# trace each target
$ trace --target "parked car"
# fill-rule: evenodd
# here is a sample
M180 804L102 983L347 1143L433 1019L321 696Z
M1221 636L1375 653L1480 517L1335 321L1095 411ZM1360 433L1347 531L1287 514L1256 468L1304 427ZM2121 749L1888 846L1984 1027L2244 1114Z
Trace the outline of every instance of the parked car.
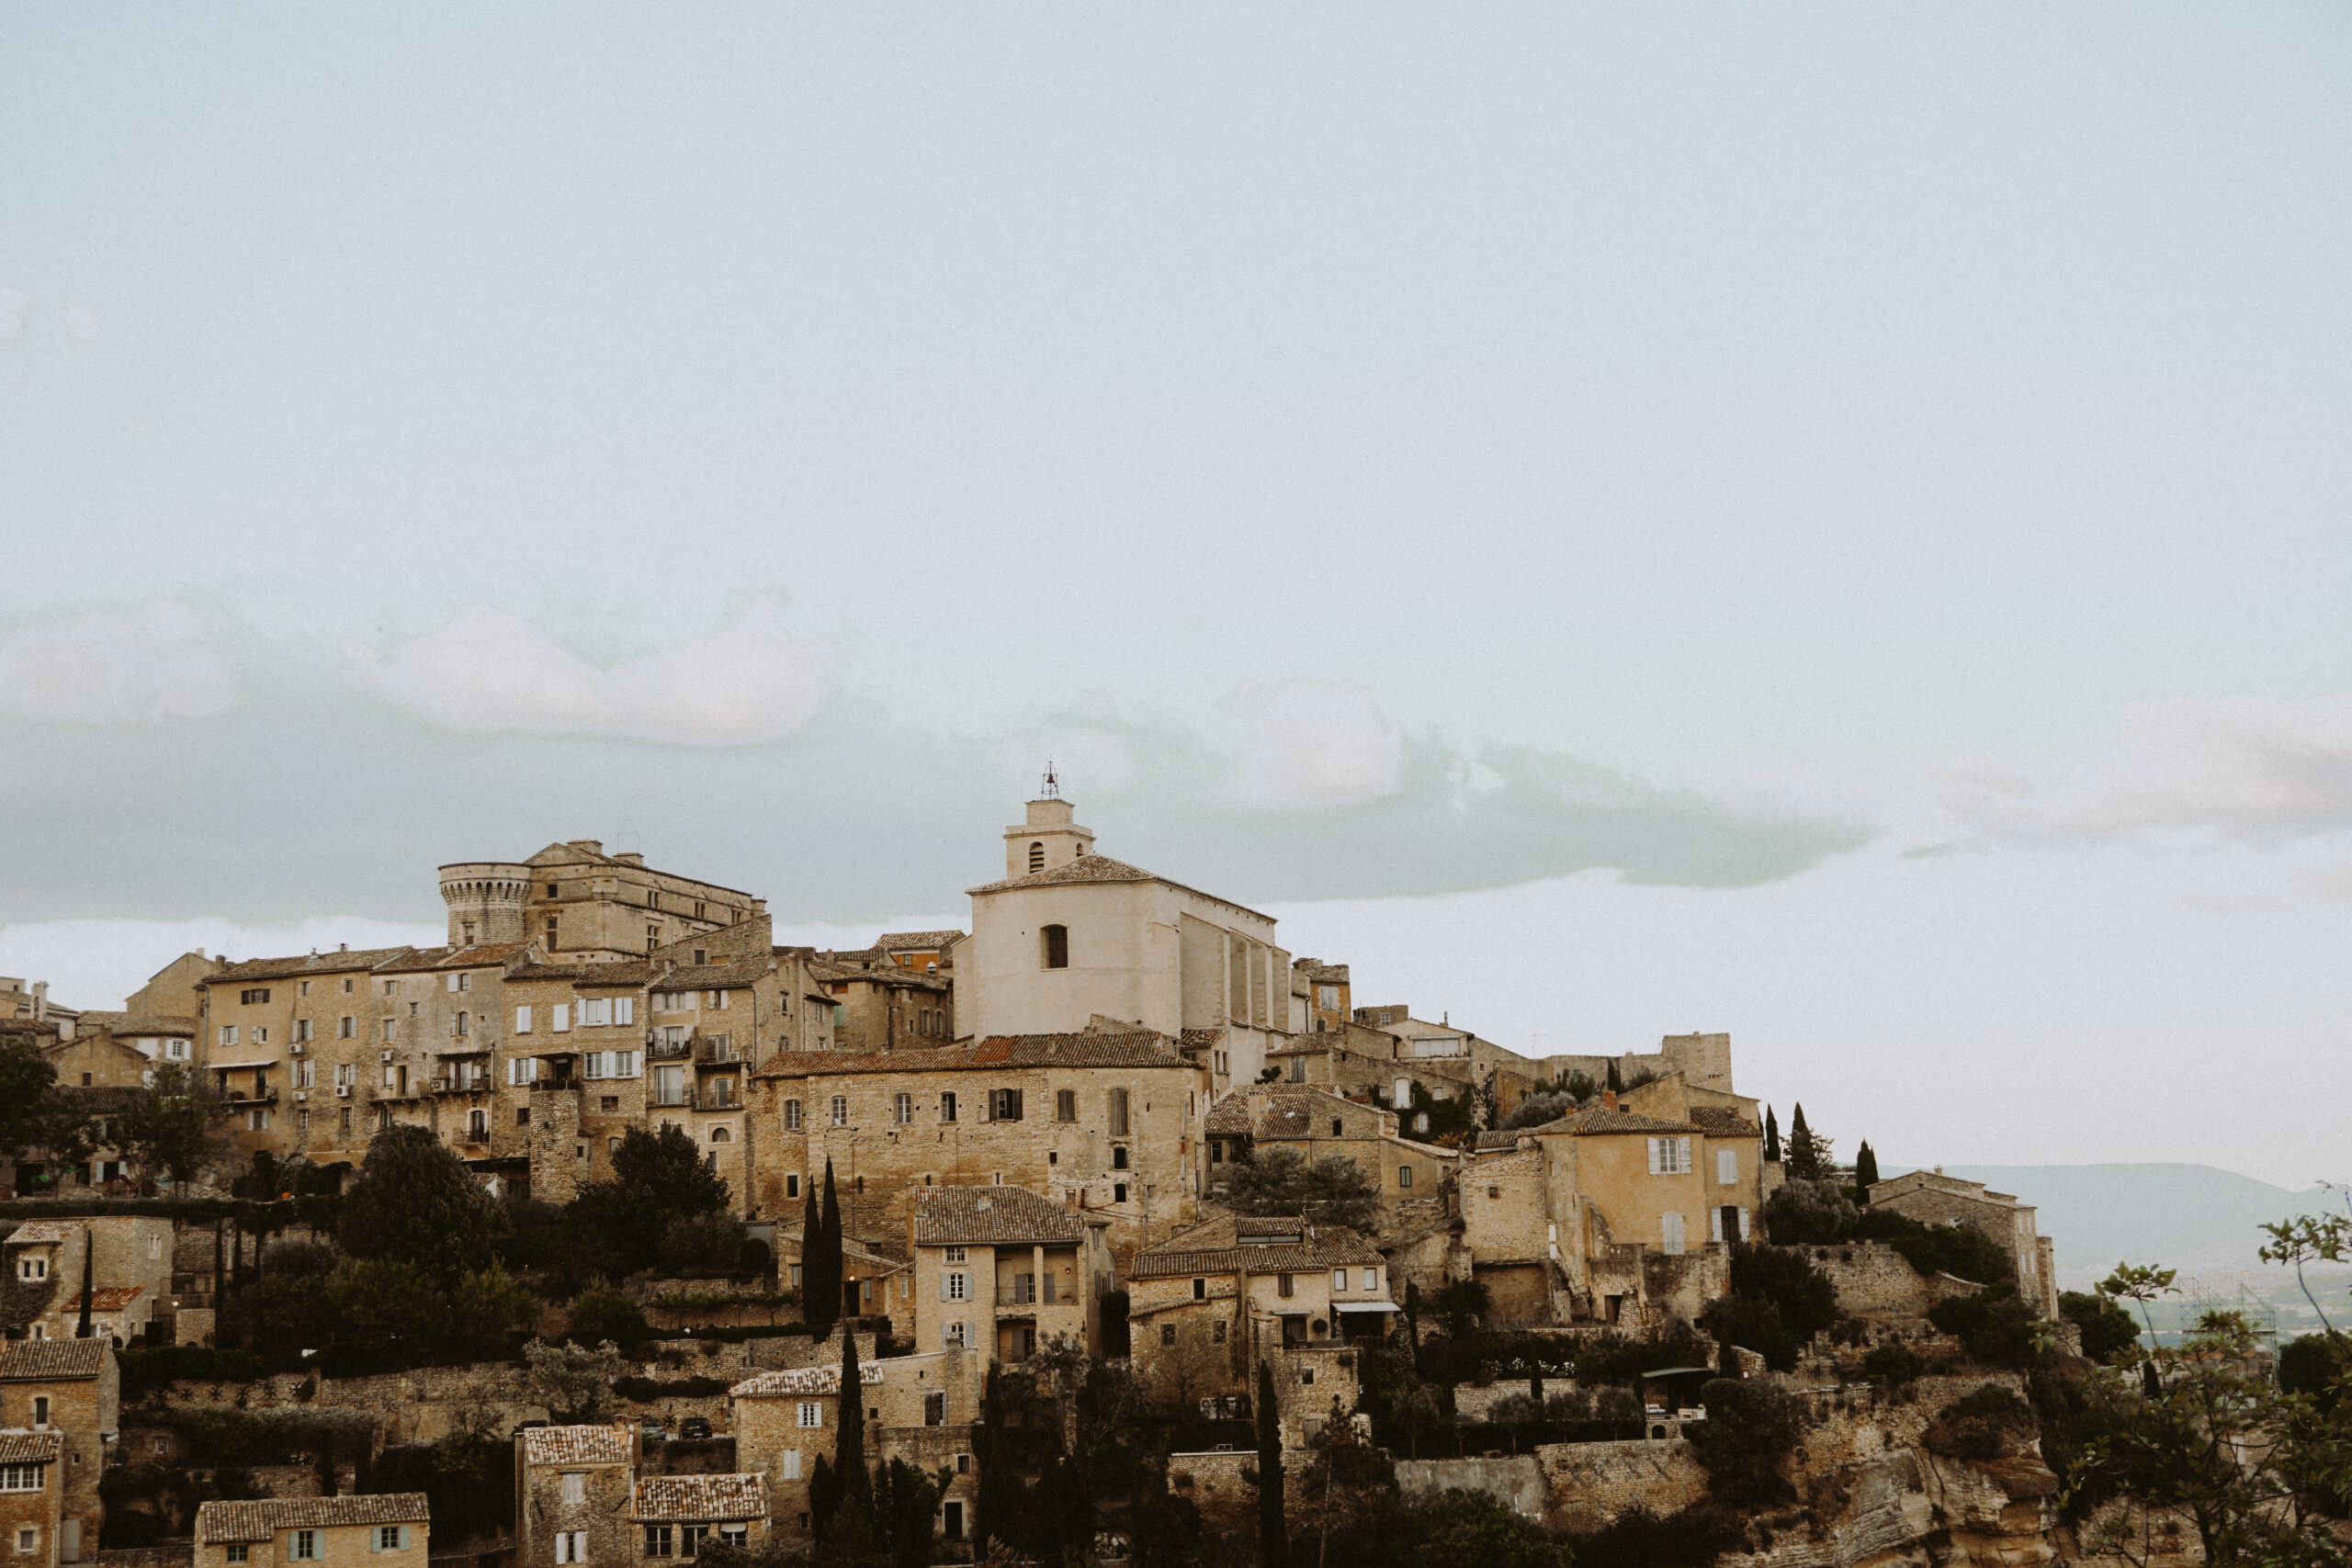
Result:
M668 1440L660 1422L647 1417L640 1422L641 1439L648 1444L660 1443Z
M683 1439L707 1439L712 1437L712 1427L708 1419L701 1416L687 1416L681 1419L678 1425L678 1437Z

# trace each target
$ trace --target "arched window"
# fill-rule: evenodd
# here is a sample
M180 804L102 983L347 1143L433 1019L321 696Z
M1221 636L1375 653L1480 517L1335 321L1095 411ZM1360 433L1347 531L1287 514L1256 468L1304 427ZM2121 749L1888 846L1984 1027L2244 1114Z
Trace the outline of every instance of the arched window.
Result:
M1043 967L1052 969L1060 969L1069 967L1068 931L1065 925L1055 924L1043 927L1041 932Z
M1033 841L1029 848L1028 856L1028 870L1033 874L1043 870L1045 865L1045 847L1041 841Z
M731 1142L731 1133L728 1127L722 1125L711 1127L709 1135L710 1141L715 1144L726 1144Z

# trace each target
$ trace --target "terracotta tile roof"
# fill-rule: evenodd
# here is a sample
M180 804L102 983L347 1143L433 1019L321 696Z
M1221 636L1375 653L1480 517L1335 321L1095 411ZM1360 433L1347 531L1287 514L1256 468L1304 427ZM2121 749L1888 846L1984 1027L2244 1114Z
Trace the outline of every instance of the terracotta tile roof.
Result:
M1209 1134L1229 1136L1250 1134L1253 1129L1248 1096L1238 1089L1230 1091L1212 1107L1204 1123L1204 1131Z
M1606 1135L1625 1134L1689 1134L1704 1131L1694 1123L1659 1119L1622 1111L1595 1108L1570 1113L1555 1121L1519 1131L1549 1135Z
M514 942L405 950L399 957L375 966L379 973L402 973L446 969L470 968L508 964L528 949L528 942Z
M230 986L259 980L315 976L329 973L345 973L373 969L413 951L404 946L370 950L344 950L278 958L259 958L226 964L198 981L200 986Z
M0 1382L72 1380L97 1377L111 1343L103 1337L83 1339L17 1340L0 1342Z
M204 1503L198 1508L195 1538L204 1544L269 1541L277 1530L429 1522L430 1515L425 1493L402 1493Z
M1509 1150L1514 1148L1522 1134L1534 1132L1533 1128L1487 1130L1477 1134L1473 1146L1479 1151Z
M1760 1137L1763 1130L1726 1107L1692 1107L1690 1113L1691 1121L1713 1137Z
M532 1427L524 1429L524 1453L526 1464L554 1466L628 1463L633 1451L628 1428L615 1425L577 1425Z
M774 971L773 958L763 958L717 962L699 965L683 964L664 972L648 983L665 990L739 988L749 987Z
M132 1018L125 1016L111 1025L111 1032L118 1036L193 1036L198 1032L198 1020L177 1016L153 1016Z
M505 977L513 981L568 981L578 978L589 965L577 964L567 964L538 961L521 964L509 970Z
M1078 884L1160 883L1272 921L1272 918L1230 900L1173 881L1099 853L1088 853L1053 869L967 889L967 896L1036 886Z
M945 993L951 985L945 978L904 967L885 958L866 966L829 961L821 957L808 962L808 968L811 976L820 981L841 983L860 981Z
M912 1238L917 1245L1073 1244L1082 1239L1087 1230L1084 1223L1062 1206L1023 1188L1007 1186L921 1188L913 1190Z
M635 1484L628 1517L639 1521L689 1521L750 1520L767 1516L764 1473L667 1475L643 1478Z
M737 1383L728 1391L730 1397L740 1398L836 1395L840 1386L840 1366L834 1364L763 1372ZM859 1370L860 1386L879 1385L883 1381L883 1368L877 1363L861 1363Z
M1089 1032L992 1037L976 1043L861 1055L835 1052L778 1052L755 1077L764 1079L819 1077L836 1075L977 1071L1042 1067L1194 1067L1172 1049L1173 1041L1155 1032L1140 1030L1119 1033Z
M69 1220L57 1221L37 1220L25 1223L4 1239L10 1244L55 1244L63 1242L81 1233L85 1228L83 1222Z
M60 1432L0 1431L0 1464L40 1464L56 1462L62 1455L62 1436Z
M876 939L876 947L886 952L926 952L942 950L962 940L966 933L959 930L884 933Z
M643 986L649 984L655 975L655 966L643 959L585 964L578 966L576 984L581 988Z
M100 1287L92 1292L92 1312L102 1313L121 1311L145 1292L143 1284L127 1287ZM60 1310L78 1314L82 1307L83 1296L78 1291Z
M1295 1220L1261 1219L1222 1215L1173 1235L1153 1247L1136 1254L1128 1272L1135 1278L1237 1272L1244 1269L1252 1273L1305 1272L1340 1265L1380 1264L1381 1254L1352 1230L1327 1224L1303 1225ZM1299 1235L1297 1242L1242 1241L1287 1233Z
M1221 1027L1210 1028L1193 1028L1183 1029L1180 1032L1179 1040L1181 1046L1186 1049L1197 1049L1220 1043L1227 1036L1227 1030Z
M1270 1100L1259 1120L1254 1134L1261 1139L1306 1138L1328 1135L1329 1121L1334 1116L1372 1113L1376 1132L1385 1130L1385 1113L1320 1089L1306 1089L1279 1094Z

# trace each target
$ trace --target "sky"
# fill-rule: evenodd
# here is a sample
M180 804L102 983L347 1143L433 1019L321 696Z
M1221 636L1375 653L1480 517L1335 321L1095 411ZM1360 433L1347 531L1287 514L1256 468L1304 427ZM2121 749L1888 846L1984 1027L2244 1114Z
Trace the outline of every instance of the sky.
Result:
M249 954L440 929L433 867L585 836L768 897L781 926L852 941L899 921L956 921L1048 757L1107 852L1280 913L1292 949L1353 965L1360 998L1405 1000L1525 1051L1643 1048L1666 1031L1729 1029L1744 1088L1922 1164L2199 1159L2293 1186L2343 1177L2352 900L2352 17L2335 6L18 6L0 40L0 964L103 1006L186 946Z

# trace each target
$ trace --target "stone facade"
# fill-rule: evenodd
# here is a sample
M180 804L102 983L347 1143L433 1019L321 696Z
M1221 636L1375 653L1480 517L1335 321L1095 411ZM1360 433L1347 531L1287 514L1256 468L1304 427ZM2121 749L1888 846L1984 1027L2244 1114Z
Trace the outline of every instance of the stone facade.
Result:
M968 1529L972 1495L971 1434L976 1410L959 1407L956 1391L978 1388L986 1369L986 1352L954 1350L859 1362L859 1383L866 1411L868 1463L884 1464L898 1457L934 1472L946 1468L955 1479L941 1503L935 1523L942 1531ZM839 1442L840 1364L837 1335L830 1363L762 1373L736 1384L729 1393L739 1465L766 1476L772 1528L780 1539L800 1545L812 1540L808 1489L820 1454L831 1459Z
M1109 1222L1081 1215L1018 1187L931 1188L913 1193L909 1238L914 1261L911 1272L913 1340L919 1351L970 1350L965 1362L1018 1364L1045 1346L1065 1341L1094 1356L1101 1353L1101 1298L1114 1285L1115 1274L1105 1235ZM950 1419L974 1420L979 1389L956 1390Z
M105 1512L98 1487L119 1430L119 1373L111 1343L104 1338L0 1341L0 1426L56 1433L62 1440L58 1468L59 1519L56 1530L57 1562L74 1563L96 1548Z
M639 853L606 854L598 840L583 840L551 845L522 863L461 863L440 867L441 891L448 910L448 945L458 948L481 943L536 943L551 960L597 962L648 956L654 948L724 928L765 912L764 901L744 892L648 868Z
M322 1568L425 1568L429 1555L430 1513L424 1493L204 1503L198 1509L195 1531L194 1568L230 1568L264 1563L316 1562Z
M1396 1112L1324 1090L1277 1084L1232 1089L1214 1107L1206 1125L1209 1191L1220 1190L1222 1174L1248 1148L1290 1148L1309 1161L1335 1156L1351 1159L1374 1181L1380 1194L1384 1231L1396 1224L1403 1207L1442 1196L1458 1160L1453 1150L1399 1136Z
M638 1542L627 1514L641 1450L637 1427L618 1422L605 1425L530 1427L515 1433L517 1563L540 1568L576 1562L605 1568L638 1561Z
M917 969L877 948L863 952L821 953L810 962L811 977L831 999L833 1029L830 1048L854 1055L941 1045L956 1038L952 979L940 974Z
M7 1485L0 1488L0 1551L7 1551L13 1568L51 1568L67 1560L60 1555L64 1506L64 1458L62 1435L57 1431L0 1429L0 1470L6 1472Z
M1136 1371L1167 1396L1182 1399L1246 1390L1259 1359L1280 1350L1381 1341L1395 1306L1389 1295L1387 1261L1367 1241L1344 1227L1303 1224L1297 1221L1245 1219L1227 1214L1213 1218L1136 1256L1126 1271L1132 1356Z
M1929 1224L1966 1224L2002 1247L2016 1268L2019 1294L2044 1318L2055 1322L2059 1316L2053 1248L2050 1239L2037 1235L2036 1210L2012 1195L1987 1190L1983 1183L1948 1177L1939 1170L1914 1171L1874 1184L1870 1190L1871 1204Z

